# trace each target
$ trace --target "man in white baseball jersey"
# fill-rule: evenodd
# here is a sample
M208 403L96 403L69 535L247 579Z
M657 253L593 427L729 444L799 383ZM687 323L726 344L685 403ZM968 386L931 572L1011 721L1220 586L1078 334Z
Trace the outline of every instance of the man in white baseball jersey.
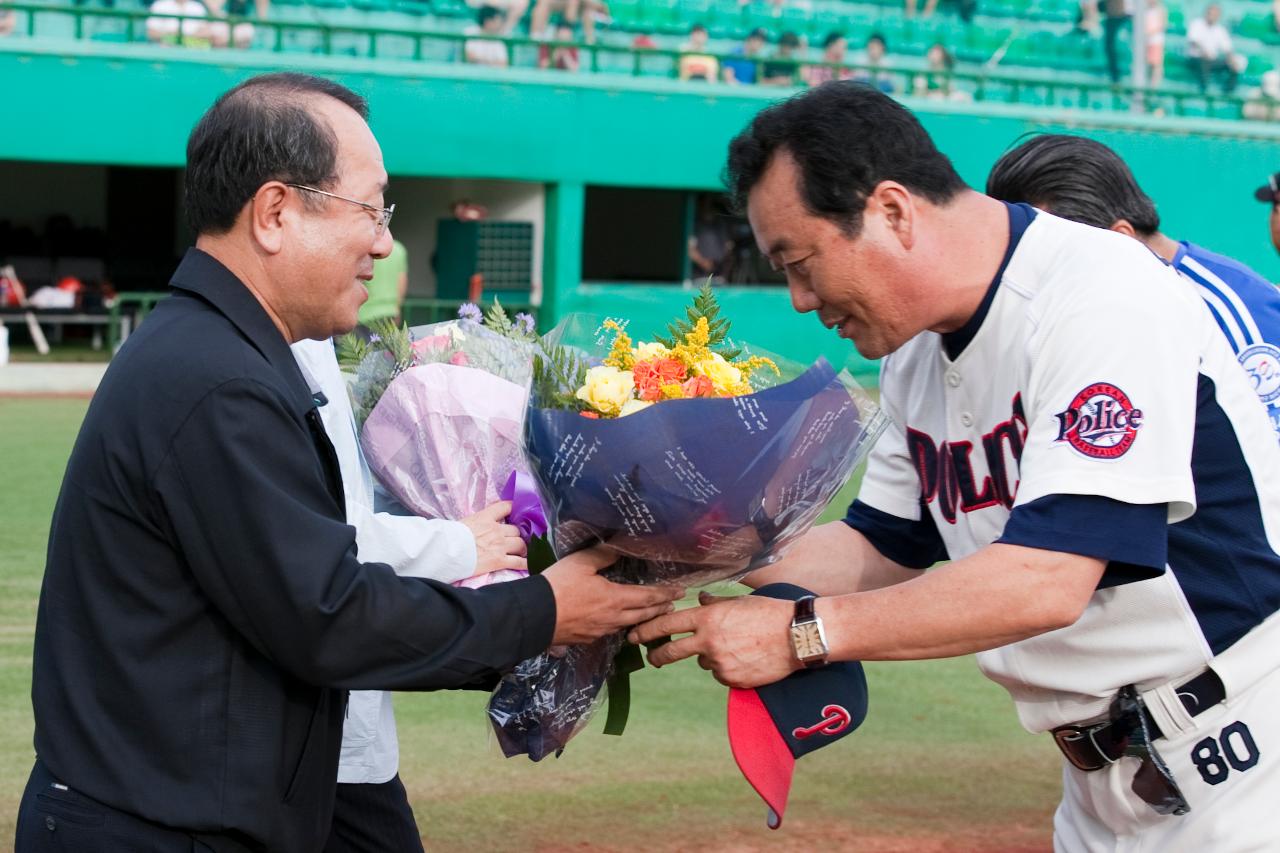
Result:
M909 111L868 87L833 82L763 111L731 145L727 175L765 254L786 271L794 308L811 312L882 364L882 403L894 422L872 453L860 494L843 522L815 528L781 563L750 576L751 585L787 580L820 593L812 611L825 630L820 640L788 603L745 596L659 617L631 632L635 640L690 633L650 653L656 666L694 655L723 682L743 688L776 681L797 669L831 660L922 659L976 653L983 672L1008 689L1028 730L1052 733L1064 756L1064 798L1055 819L1055 844L1062 851L1263 850L1276 841L1263 815L1280 791L1277 763L1280 637L1280 454L1268 418L1195 288L1132 239L991 199L967 188Z

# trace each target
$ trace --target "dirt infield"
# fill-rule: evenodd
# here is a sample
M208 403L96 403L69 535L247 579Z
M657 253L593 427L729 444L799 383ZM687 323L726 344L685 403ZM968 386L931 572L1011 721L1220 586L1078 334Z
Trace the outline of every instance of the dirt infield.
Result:
M541 853L556 851L573 851L577 853L624 853L641 850L651 853L685 853L694 849L701 853L776 853L791 851L856 851L860 853L1049 853L1053 850L1050 826L1011 825L969 828L955 835L919 834L889 835L862 833L844 823L810 824L792 831L785 828L765 836L758 830L745 829L709 839L700 836L667 843L604 845L586 843L535 847Z

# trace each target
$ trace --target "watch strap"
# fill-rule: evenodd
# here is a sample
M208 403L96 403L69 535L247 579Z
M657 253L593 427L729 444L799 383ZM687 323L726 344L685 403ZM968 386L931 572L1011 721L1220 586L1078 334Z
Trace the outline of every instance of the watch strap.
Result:
M816 618L814 604L817 598L812 595L806 595L795 600L795 608L792 625L797 625L803 622L812 621Z

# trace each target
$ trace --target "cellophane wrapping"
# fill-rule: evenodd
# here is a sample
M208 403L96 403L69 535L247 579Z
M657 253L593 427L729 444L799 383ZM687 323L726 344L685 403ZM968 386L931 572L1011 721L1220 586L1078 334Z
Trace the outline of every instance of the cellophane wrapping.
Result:
M382 486L408 510L423 517L460 520L497 501L513 472L529 473L522 442L532 367L533 346L495 334L472 321L456 320L411 329L412 353L398 365L389 353L372 354L359 366L351 388L358 419L363 419L359 443L372 472ZM524 572L502 570L459 582L472 587L526 576Z
M782 375L759 373L753 379L754 393L737 397L666 401L617 419L589 419L574 411L544 407L536 396L531 398L525 431L526 453L548 517L554 550L559 557L602 542L620 557L607 574L611 579L636 584L669 583L694 587L737 578L777 561L812 525L850 477L886 424L883 413L849 375L821 359L807 367L772 356ZM559 752L597 709L615 655L625 641L620 633L558 655L554 651L526 661L500 682L488 711L506 755L526 754L534 761ZM577 349L593 365L609 350L601 319L571 315L547 339ZM769 355L744 345L746 355Z

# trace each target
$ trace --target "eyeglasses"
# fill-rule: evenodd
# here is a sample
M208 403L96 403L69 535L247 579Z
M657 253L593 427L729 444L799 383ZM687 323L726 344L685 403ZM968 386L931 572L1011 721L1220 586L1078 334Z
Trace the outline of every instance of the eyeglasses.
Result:
M304 190L357 205L375 214L376 218L375 232L379 237L387 230L395 210L395 203L386 208L380 208L370 204L312 187L298 184L289 183L285 185L301 190Z
M1131 684L1121 689L1111 706L1108 720L1088 727L1066 726L1054 730L1054 736L1064 754L1073 765L1083 771L1097 771L1127 756L1139 758L1141 763L1130 787L1135 794L1161 815L1183 815L1190 811L1190 807L1163 759L1153 745L1146 709L1135 688ZM1080 749L1082 741L1087 741L1094 750Z

